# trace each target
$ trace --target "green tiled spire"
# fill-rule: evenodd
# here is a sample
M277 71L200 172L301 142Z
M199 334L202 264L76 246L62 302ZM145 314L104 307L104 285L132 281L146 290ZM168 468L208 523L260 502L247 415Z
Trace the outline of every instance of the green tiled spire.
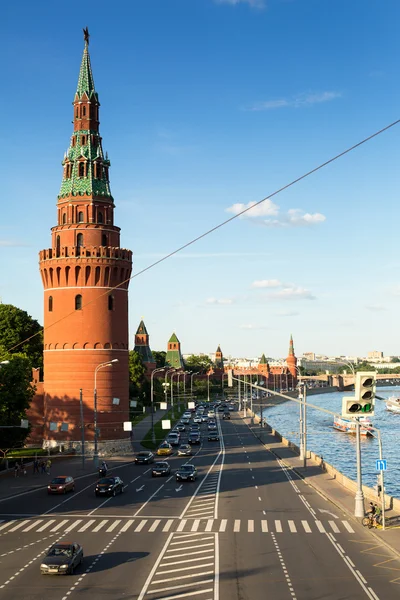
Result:
M259 364L267 364L267 361L264 353L263 353Z
M168 347L165 361L165 365L172 367L176 369L184 369L184 363L180 347L180 343L175 333L174 332L168 342ZM171 347L172 344L176 345L176 348Z
M169 340L169 343L180 343L175 333L174 332Z
M89 42L85 39L85 44L79 75L77 89L77 95L81 98L85 91L89 99L95 92L94 80L91 67L90 57L88 49Z
M142 319L138 327L136 334L143 334L148 335L148 332L145 325L143 320Z

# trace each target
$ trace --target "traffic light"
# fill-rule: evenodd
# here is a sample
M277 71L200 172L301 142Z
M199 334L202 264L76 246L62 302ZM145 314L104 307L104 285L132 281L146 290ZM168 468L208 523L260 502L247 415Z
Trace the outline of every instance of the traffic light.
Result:
M355 395L352 397L343 397L342 402L342 416L347 417L374 416L376 384L376 372L356 372L355 391Z

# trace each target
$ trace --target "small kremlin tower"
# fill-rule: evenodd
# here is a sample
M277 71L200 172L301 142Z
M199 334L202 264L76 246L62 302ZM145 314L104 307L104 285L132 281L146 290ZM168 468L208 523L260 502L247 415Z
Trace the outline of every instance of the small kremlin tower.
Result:
M84 47L77 88L73 103L73 133L63 161L63 177L57 203L57 223L52 229L51 248L40 251L40 270L44 288L44 437L49 446L59 441L76 441L81 439L80 389L82 393L84 413L83 417L86 440L94 440L94 384L96 379L99 442L126 438L130 434L123 431L123 421L129 420L128 329L128 288L132 265L132 252L120 247L120 228L114 224L114 200L111 193L109 178L110 161L103 150L99 127L99 99L95 89L89 54L89 34L86 28ZM116 361L109 366L98 368L109 361Z
M217 369L222 370L224 369L223 356L222 351L220 345L218 345L215 355L215 361L214 359L215 366Z
M294 352L293 338L291 334L290 340L289 351L289 353L286 362L288 368L293 378L293 379L297 380L297 359Z
M172 367L178 370L184 369L184 363L181 352L181 348L180 343L175 333L174 332L168 342L167 351L165 362L165 365Z
M268 362L264 353L263 353L261 357L260 362L258 366L258 370L259 372L267 377L269 376L270 368Z
M146 367L147 373L149 376L152 370L156 369L156 362L153 357L149 344L149 335L143 320L141 320L135 335L135 342L134 351L138 353L141 357L143 365Z

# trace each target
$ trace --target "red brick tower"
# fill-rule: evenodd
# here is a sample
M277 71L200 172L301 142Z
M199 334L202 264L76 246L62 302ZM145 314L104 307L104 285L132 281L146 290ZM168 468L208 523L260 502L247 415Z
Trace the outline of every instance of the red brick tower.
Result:
M99 132L99 100L95 90L88 49L90 34L85 30L85 43L76 92L73 103L73 132L69 148L63 159L63 177L57 204L57 225L52 227L52 248L40 251L40 270L44 288L44 436L50 446L58 441L81 440L80 417L80 388L83 394L85 435L87 440L93 439L94 429L93 393L96 369L99 441L125 439L129 434L123 431L122 421L128 420L129 411L128 384L128 288L132 265L132 252L120 247L120 228L114 225L114 200L110 192L109 173L110 162L102 150L102 139ZM97 370L98 365L115 359L119 361L111 366Z
M290 338L289 353L286 362L288 368L292 376L295 381L297 378L297 359L294 353L294 348L292 334Z

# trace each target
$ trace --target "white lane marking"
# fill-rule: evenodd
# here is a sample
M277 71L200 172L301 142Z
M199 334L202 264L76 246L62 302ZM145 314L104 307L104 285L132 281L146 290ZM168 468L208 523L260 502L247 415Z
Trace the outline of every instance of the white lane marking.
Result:
M275 528L276 532L277 532L281 533L282 531L282 525L280 520L275 520Z
M24 533L29 531L35 527L44 520L42 519L40 519L33 522L33 523L21 531Z
M268 525L267 520L263 519L265 520L261 520L261 524L262 532L264 532L264 533L268 532Z
M162 484L148 499L147 501L143 503L143 504L136 512L133 516L134 517L136 517L147 504L151 501L153 497L157 495L159 491L163 488L165 484Z
M328 521L329 524L334 532L335 533L340 533L340 531L335 522L333 521Z
M82 519L78 519L78 520L72 523L65 531L65 533L67 533L71 531L77 527L82 521Z
M254 520L248 520L248 532L250 533L254 532Z
M193 501L195 500L202 489L203 485L206 481L210 473L214 466L217 462L222 453L221 449L214 461L209 468L204 478L197 488L179 517L181 519L188 511Z
M214 600L219 600L219 578L220 574L219 559L219 537L217 533L215 535L215 555L214 578Z
M214 519L218 519L219 498L221 482L225 459L225 452L226 454L224 440L221 426L220 419L217 419L217 424L219 432L220 444L222 455L219 473L218 474L218 479L216 493L215 504Z
M297 531L296 525L295 524L293 520L288 520L288 522L289 528L291 533L296 533Z
M121 521L121 519L115 521L107 528L106 533L112 532L117 526Z
M176 600L181 598L185 598L191 596L196 596L196 595L208 593L213 591L213 589L212 588L208 588L204 590L198 590L194 592L190 592L178 594L174 594L171 596L163 596L162 600ZM137 600L141 600L140 598ZM154 591L151 592L154 593ZM155 590L158 591L160 590Z
M10 528L9 532L13 532L17 530L25 525L29 524L30 522L30 520L25 520L20 522L11 529Z
M174 521L173 519L169 519L165 525L164 526L162 530L162 532L168 532L172 525Z
M149 587L151 581L158 568L159 565L171 540L173 536L173 533L170 533L162 549L149 574L139 595L138 600L143 600L144 597Z
M317 520L315 522L317 526L319 531L322 533L326 533L326 531L321 521Z
M195 537L191 535L189 539L185 536L176 536L180 541L182 537L184 537L184 541L171 542L170 546L174 546L179 545L186 544L191 541L195 541L197 545L198 540L199 541L209 540L213 539L213 536L201 536L201 534L197 534Z
M171 573L184 571L198 569L202 569L206 567L213 566L215 562L208 562L210 563L198 564L187 567L183 567L174 569L162 570L164 571L158 570L157 573L159 575L161 575ZM169 564L165 566L169 566L173 563L169 563ZM163 568L161 563L160 567Z
M170 557L164 556L163 559L161 566L163 568L164 566L167 567L175 565L182 565L182 559L172 562L164 563L165 559L169 561L177 557L172 556ZM184 561L186 565L186 563L194 562L199 563L199 561L211 560L214 558L212 553L211 555L207 556L197 557L193 559L186 559L186 557ZM212 550L208 550L208 552L212 552Z
M92 520L87 521L85 525L81 527L78 531L79 533L82 532L86 531L92 524L96 522L94 519L90 519Z
M161 521L160 519L156 519L153 523L149 529L149 532L155 532L158 526Z
M214 521L213 519L209 519L205 528L206 533L207 532L212 531L212 529Z
M292 600L297 600L296 597L292 583L289 575L279 546L276 539L275 534L271 531L271 536L281 565L285 578L287 584L292 598Z
M366 580L361 573L357 570L356 571L356 572L364 584L367 584L367 581Z
M222 519L220 525L219 532L225 532L227 524L227 519Z
M241 521L238 519L236 519L234 523L234 532L239 532L240 530Z
M213 570L205 571L201 573L193 573L185 575L182 575L178 577L173 577L162 579L158 579L152 582L151 585L158 585L162 583L166 583L174 581L180 581L184 579L189 579L201 576L214 574ZM193 585L196 585L200 582L193 582ZM157 571L156 576L160 575ZM188 584L190 583L189 581Z
M311 529L307 521L306 520L302 520L301 522L306 533L311 533Z
M176 552L181 552L187 550L192 550L193 546L185 546L182 548L173 548L169 550L166 550L166 553L171 554L169 553ZM200 544L196 544L196 549L201 548L203 548L213 546L212 542L208 543ZM206 551L202 551L202 553L204 552L208 552L208 550ZM196 554L196 552L194 552L190 554Z
M259 498L258 496L258 500L261 501L262 501L260 496Z
M56 521L55 519L51 519L48 521L37 530L37 532L41 532L48 528L50 525Z
M140 532L143 528L147 522L147 519L143 519L137 526L134 531L135 532Z
M176 531L178 532L183 530L186 524L187 520L188 519L182 519L182 520L179 524Z
M129 520L128 520L122 528L121 527L120 533L126 532L134 522L134 521L135 520L131 519Z
M181 589L187 587L187 582L186 584L182 584L174 586L170 586L151 590L152 591L148 593L154 594L157 593L162 593L168 591L176 590ZM214 582L214 580L212 579L207 579L209 580L205 580L196 582L196 585L201 585L210 584ZM208 591L212 591L212 587L211 589ZM178 596L172 596L175 598Z
M11 520L0 526L0 530L2 530L16 522L15 520Z
M89 488L93 487L93 483L90 483L90 484L86 486L81 490L72 494L72 495L62 501L45 512L42 514L46 515L52 512L64 504L74 499L80 494L87 490Z
M59 530L60 528L68 523L69 519L65 519L67 520L64 520L59 523L49 531L54 532L55 532Z
M199 519L195 519L197 520L194 520L191 530L192 531L196 532L197 531L200 524L200 520Z
M353 529L347 521L343 520L342 523L345 527L349 533L355 533Z

